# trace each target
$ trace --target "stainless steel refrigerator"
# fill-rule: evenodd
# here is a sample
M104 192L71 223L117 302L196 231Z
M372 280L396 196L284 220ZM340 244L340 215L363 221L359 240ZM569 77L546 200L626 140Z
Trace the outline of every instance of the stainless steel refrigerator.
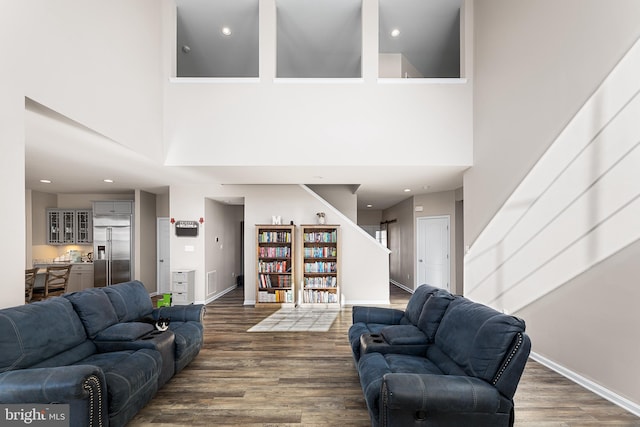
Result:
M93 221L94 228L93 232L94 248L94 287L103 287L131 280L132 274L132 236L131 215L114 214L109 216L94 216Z

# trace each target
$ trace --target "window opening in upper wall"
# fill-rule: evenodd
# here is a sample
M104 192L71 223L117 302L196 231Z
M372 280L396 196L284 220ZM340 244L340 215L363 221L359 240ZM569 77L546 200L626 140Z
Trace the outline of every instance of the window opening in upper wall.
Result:
M259 5L257 0L176 0L177 10L177 77L233 78L258 77L259 71Z
M277 66L276 77L281 78L360 78L362 74L362 31L361 0L276 0L277 14Z
M379 78L459 78L461 74L460 69L460 18L461 0L379 0Z

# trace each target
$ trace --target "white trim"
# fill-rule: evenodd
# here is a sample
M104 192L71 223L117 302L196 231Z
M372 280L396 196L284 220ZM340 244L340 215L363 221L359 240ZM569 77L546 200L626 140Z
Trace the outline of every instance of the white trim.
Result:
M626 398L621 396L606 388L564 367L541 355L531 351L530 358L556 372L588 390L609 401L635 415L640 417L640 404L633 402Z
M274 78L272 83L279 84L360 84L364 83L364 78Z
M467 78L378 78L378 84L421 84L425 85L427 84L431 85L436 84L467 84Z
M173 77L169 78L169 82L179 84L224 84L247 83L251 83L253 84L261 82L260 78L250 77L244 78L240 77L232 78L225 78L203 77Z
M223 290L219 293L214 295L214 296L207 298L204 302L202 301L197 301L194 303L199 304L205 304L205 305L219 298L233 290L237 288L237 284Z

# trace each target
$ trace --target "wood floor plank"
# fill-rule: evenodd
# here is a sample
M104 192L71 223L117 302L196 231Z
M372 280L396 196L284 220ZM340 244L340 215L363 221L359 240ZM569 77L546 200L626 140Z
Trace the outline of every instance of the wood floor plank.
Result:
M247 333L248 329L277 310L272 307L248 307L243 305L243 288L238 288L208 305L205 320L205 343L197 358L163 387L149 404L130 422L129 426L163 427L194 426L295 427L363 427L371 425L346 334L351 324L351 307L344 307L328 332L263 332ZM529 360L515 397L516 427L593 427L597 426L640 427L640 419L539 364ZM391 306L403 309L411 295L395 286L390 286Z

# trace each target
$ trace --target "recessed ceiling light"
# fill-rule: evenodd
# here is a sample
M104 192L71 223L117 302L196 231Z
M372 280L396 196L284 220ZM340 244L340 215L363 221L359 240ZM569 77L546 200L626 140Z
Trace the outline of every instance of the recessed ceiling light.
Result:
M103 181L106 183L112 183L115 182L111 179L104 179Z
M226 36L230 36L231 34L232 33L230 28L226 26L221 28L221 33Z
M366 206L367 208L371 208L374 206L371 204L367 204Z
M49 184L53 181L46 179L41 179L40 182L42 183Z
M400 34L400 30L396 28L392 30L391 33L390 33L393 38L394 36L394 38L399 36Z
M406 188L402 191L406 192L410 192L412 190L408 188Z

